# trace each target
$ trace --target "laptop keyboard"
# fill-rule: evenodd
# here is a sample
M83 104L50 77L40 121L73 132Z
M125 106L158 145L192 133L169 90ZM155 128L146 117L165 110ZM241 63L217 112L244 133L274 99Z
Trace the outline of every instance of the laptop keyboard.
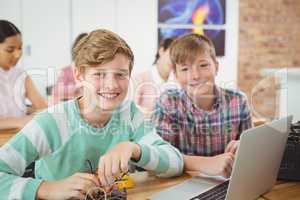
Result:
M226 181L209 190L197 196L192 198L191 200L225 200L226 195L229 184L229 180Z

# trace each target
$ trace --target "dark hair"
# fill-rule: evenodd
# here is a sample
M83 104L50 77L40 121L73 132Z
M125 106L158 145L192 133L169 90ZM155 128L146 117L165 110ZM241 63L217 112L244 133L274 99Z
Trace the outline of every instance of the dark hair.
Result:
M71 49L72 59L74 62L75 58L72 52L75 47L82 38L88 35L88 33L80 33L75 39L73 43Z
M168 49L173 41L175 40L175 37L169 37L171 38L167 38L161 41L159 47L155 56L155 60L154 60L153 64L156 64L160 56L159 55L159 49L162 48L163 48L164 51Z
M0 20L0 43L3 43L4 42L6 38L17 35L17 34L21 34L20 30L12 23L6 20Z

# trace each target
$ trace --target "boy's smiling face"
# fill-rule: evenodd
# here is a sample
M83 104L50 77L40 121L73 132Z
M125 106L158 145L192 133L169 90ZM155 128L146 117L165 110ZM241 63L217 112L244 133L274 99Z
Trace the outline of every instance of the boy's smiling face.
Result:
M96 106L103 111L112 111L121 104L126 96L128 88L129 82L130 73L129 66L129 59L122 54L117 53L113 60L104 64L96 65L97 66L87 68L83 73L78 76L78 79L84 88L84 98L88 100L91 104Z
M197 97L204 97L208 95L213 95L213 90L215 83L215 77L218 71L218 63L214 61L208 53L200 53L196 58L194 62L190 61L189 60L182 64L176 64L176 68L175 73L177 79L181 86L187 93L192 99L197 99Z

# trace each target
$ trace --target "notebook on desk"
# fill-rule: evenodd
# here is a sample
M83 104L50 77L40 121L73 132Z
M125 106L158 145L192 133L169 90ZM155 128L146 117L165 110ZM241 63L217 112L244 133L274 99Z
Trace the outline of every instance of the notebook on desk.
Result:
M268 124L263 125L244 131L240 139L240 145L237 152L230 180L222 180L214 178L207 178L195 177L175 186L169 188L153 195L148 199L155 200L169 199L176 200L190 199L197 200L203 199L208 200L210 199L215 200L219 199L222 200L253 200L270 190L276 181L278 171L285 147L292 119L292 115L275 121Z

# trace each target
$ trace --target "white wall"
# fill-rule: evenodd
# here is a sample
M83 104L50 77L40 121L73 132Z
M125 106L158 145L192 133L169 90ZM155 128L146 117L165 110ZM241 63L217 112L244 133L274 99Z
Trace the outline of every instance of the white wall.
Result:
M22 28L21 23L21 1L23 0L0 0L0 19L4 19L9 20L12 22L21 29Z
M109 29L117 33L125 39L134 52L135 57L134 74L144 70L145 68L150 66L153 61L156 52L157 40L157 2L152 0L130 0L130 5L128 1L120 0L84 0L86 1L78 0L72 0L73 34L73 40L80 32L88 32L94 29L101 28Z
M24 47L22 61L23 59L22 67L26 69L38 86L41 93L46 97L46 86L54 84L55 74L53 74L54 70L62 67L70 62L70 44L71 40L70 17L70 9L69 0L51 0L46 1L34 0L23 1L22 10L22 28L24 44L23 49Z
M118 16L117 21L117 32L128 42L132 49L135 56L135 63L133 73L137 73L142 71L146 69L152 65L156 53L157 43L157 1L153 0L148 0L144 1L138 0L130 0L130 6L128 5L128 1L118 0L117 9Z
M73 41L77 35L83 32L87 32L91 31L95 29L102 28L108 29L112 31L116 31L116 20L117 16L116 13L116 0L109 0L111 1L103 0L74 0L70 3L72 3L72 35Z
M30 48L39 48L38 53L31 52L32 54L30 58L23 56L24 68L28 69L33 67L46 68L49 66L61 67L70 63L70 47L74 38L80 33L92 30L98 28L107 28L119 34L126 40L133 50L135 57L135 64L133 73L137 73L151 67L156 52L157 44L157 7L158 5L157 0L130 0L130 2L122 0L42 0L28 0L24 1L18 0L0 0L0 18L11 20L19 26L24 33L25 55L27 45L35 45ZM220 58L220 70L216 81L223 86L230 87L235 87L237 80L238 35L238 1L234 0L227 0L226 23L224 27L226 31L225 42L225 56ZM48 81L41 84L42 80L32 77L44 95L44 90L45 84L52 84L53 80ZM42 52L46 52L43 56ZM54 26L57 22L58 25Z

